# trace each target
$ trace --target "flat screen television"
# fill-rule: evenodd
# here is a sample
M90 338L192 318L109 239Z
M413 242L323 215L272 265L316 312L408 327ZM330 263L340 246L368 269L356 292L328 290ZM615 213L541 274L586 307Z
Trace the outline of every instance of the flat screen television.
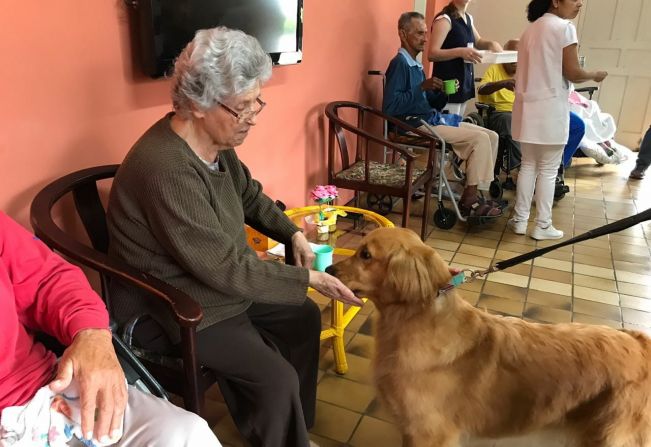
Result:
M299 63L302 59L302 20L303 0L138 0L136 4L142 66L145 73L152 77L160 77L169 72L175 59L188 42L193 39L196 30L222 26L242 30L258 39L262 47L271 57L274 64L286 64Z

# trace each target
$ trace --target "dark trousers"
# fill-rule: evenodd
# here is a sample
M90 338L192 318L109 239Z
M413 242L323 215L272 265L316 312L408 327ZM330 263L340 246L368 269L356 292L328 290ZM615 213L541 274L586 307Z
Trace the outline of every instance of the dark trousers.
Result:
M495 174L499 176L501 169L508 170L516 168L521 164L521 152L519 142L512 140L511 129L511 112L491 112L488 116L486 127L495 132L499 135L499 146L495 169Z
M636 164L636 168L644 172L651 164L651 125L645 134L641 143Z
M244 313L213 325L199 332L197 338L197 353L199 363L215 371L219 377L220 388L233 419L239 430L253 447L305 447L310 445L307 430L314 424L321 323L321 316L318 306L308 298L301 306L254 304Z

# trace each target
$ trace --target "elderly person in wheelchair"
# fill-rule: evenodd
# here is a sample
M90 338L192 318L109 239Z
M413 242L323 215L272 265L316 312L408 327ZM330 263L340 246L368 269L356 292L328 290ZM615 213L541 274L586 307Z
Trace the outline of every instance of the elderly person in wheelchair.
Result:
M422 65L416 59L417 55L423 51L426 41L427 28L422 14L415 12L406 12L401 15L398 22L398 32L401 44L398 54L392 59L386 72L386 83L383 102L383 111L388 115L398 118L415 127L421 127L421 120L428 123L440 137L452 145L456 155L466 162L466 178L465 187L460 199L459 206L463 217L496 217L502 214L501 203L480 198L478 190L487 190L494 178L493 169L497 153L498 137L495 132L469 123L458 123L460 117L451 120L440 112L445 106L447 99L442 90L442 81L436 77L426 78ZM428 127L423 125L422 130L428 131Z
M0 446L19 446L110 445L139 447L145 445L168 446L221 446L204 420L167 402L127 385L112 344L107 311L99 296L93 291L81 271L65 261L13 220L0 212L0 374ZM67 347L60 360L34 337L35 332L45 332Z

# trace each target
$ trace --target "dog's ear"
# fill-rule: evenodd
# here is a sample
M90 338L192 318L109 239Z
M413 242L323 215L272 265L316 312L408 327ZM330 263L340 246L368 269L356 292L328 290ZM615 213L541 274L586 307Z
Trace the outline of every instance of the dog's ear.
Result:
M412 247L409 253L403 249L396 251L392 256L388 265L387 280L401 301L415 301L426 302L435 297L439 289L449 282L451 276L447 266L437 253L430 246L423 245L416 247Z

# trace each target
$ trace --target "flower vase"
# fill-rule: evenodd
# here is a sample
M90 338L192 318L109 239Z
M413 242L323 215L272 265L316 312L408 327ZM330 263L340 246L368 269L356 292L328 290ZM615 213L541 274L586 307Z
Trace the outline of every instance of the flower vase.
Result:
M325 217L326 222L328 226L328 230L330 233L334 233L336 231L337 227L336 222L337 224L337 217L338 215L335 208L329 207L324 209L322 213Z
M317 222L317 240L320 241L326 241L328 240L330 236L329 225L326 224L325 221L321 221Z

